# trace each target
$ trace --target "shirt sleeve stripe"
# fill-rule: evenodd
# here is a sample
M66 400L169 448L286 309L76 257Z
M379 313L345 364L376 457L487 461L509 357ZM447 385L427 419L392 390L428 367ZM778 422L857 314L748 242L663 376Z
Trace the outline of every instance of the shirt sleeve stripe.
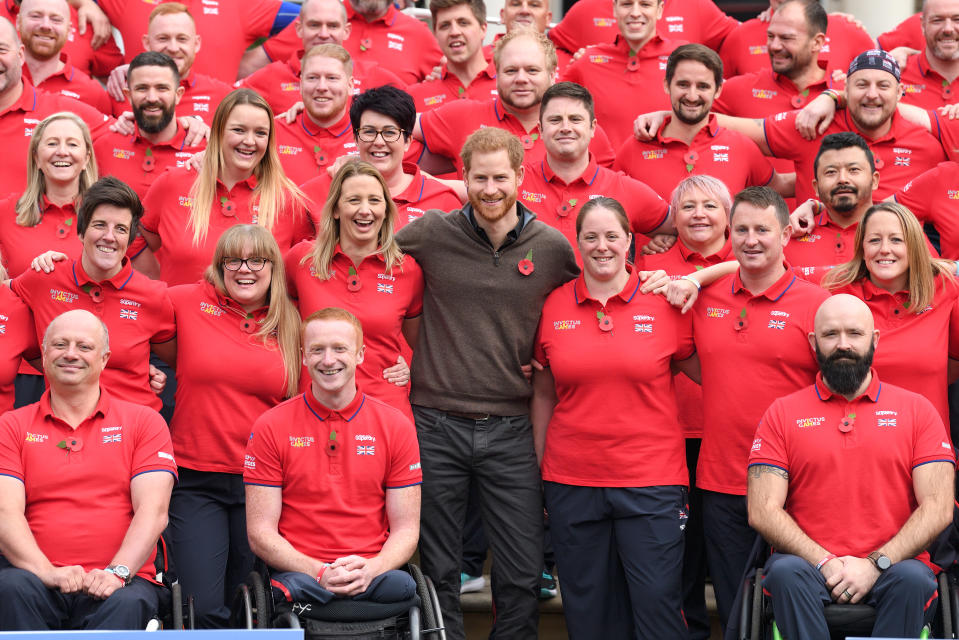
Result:
M418 481L420 482L417 482L405 485L393 486L387 486L386 489L398 489L410 487L420 485L422 484L422 481Z

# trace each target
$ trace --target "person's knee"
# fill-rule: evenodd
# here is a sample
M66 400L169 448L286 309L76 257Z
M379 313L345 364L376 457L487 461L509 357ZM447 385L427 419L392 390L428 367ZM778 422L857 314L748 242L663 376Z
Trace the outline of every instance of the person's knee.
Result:
M411 599L416 594L416 584L413 578L409 573L399 570L391 570L376 577L363 595L363 599L367 599L375 602L386 603L400 602Z
M814 568L805 560L799 556L784 554L776 554L765 566L763 578L763 585L772 595L776 592L795 588L806 583Z
M26 602L47 591L41 580L31 572L20 568L8 567L0 570L0 602L10 606L17 602Z
M132 585L118 589L111 594L98 608L95 614L91 617L86 629L142 629L150 619L158 614L159 606L159 600L158 587L137 579Z
M919 560L907 560L892 565L886 572L885 579L893 582L900 593L919 593L926 599L932 596L937 587L936 578L930 569Z

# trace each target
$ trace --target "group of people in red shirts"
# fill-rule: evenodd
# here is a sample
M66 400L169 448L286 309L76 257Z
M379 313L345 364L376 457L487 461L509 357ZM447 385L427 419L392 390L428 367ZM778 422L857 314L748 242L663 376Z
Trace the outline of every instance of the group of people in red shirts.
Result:
M0 509L20 523L0 533L0 593L23 598L22 611L0 615L0 628L125 626L112 593L150 579L151 547L166 523L173 561L203 627L227 626L233 593L259 557L275 571L275 598L402 600L413 587L400 571L415 549L437 589L449 638L463 638L464 522L480 521L492 555L493 637L535 637L546 547L555 560L570 637L710 637L703 582L710 576L725 628L757 531L776 549L766 568L777 622L787 637L826 637L819 603L868 602L878 609L876 633L916 635L935 609L935 582L925 549L951 520L954 469L948 390L959 351L959 230L952 211L959 125L950 106L959 72L959 0L927 0L921 13L875 42L850 15L827 15L817 0L771 0L769 12L741 24L707 0L581 0L555 25L544 0L507 0L500 15L506 30L489 45L483 0L432 0L430 29L384 0L117 2L82 0L8 1L0 28L0 127L9 148L0 163L0 386ZM113 450L121 472L108 483L120 493L73 557L62 550L87 522L51 529L57 505L86 499ZM165 441L153 423L124 402L162 412L171 430ZM173 473L177 485L136 479L155 470ZM77 388L71 375L86 367L97 372ZM135 598L147 619L155 605L141 594Z

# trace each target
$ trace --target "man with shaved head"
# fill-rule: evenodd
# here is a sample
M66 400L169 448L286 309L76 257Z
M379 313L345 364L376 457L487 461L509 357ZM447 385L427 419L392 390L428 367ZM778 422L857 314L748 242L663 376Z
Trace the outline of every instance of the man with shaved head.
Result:
M821 303L809 339L821 368L813 385L773 402L760 422L750 452L747 493L750 523L776 550L764 567L763 587L771 596L776 621L785 638L829 639L822 607L829 603L866 603L877 609L873 635L883 637L918 637L928 614L926 606L937 589L926 548L951 521L953 508L954 454L940 416L927 398L881 381L871 364L879 339L870 310L859 298L838 294Z
M0 631L96 629L142 629L159 608L159 589L153 564L158 539L167 522L167 513L176 471L169 432L161 416L149 408L114 397L100 386L100 376L110 356L108 327L90 311L74 309L55 317L44 332L42 348L43 367L49 387L38 402L0 416L0 603Z

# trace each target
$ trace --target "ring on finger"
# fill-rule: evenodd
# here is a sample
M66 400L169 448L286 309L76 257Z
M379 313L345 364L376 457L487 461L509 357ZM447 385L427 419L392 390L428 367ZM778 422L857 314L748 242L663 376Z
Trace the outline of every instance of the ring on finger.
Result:
M842 595L844 595L849 599L851 600L853 596L854 595L847 590L842 591Z

